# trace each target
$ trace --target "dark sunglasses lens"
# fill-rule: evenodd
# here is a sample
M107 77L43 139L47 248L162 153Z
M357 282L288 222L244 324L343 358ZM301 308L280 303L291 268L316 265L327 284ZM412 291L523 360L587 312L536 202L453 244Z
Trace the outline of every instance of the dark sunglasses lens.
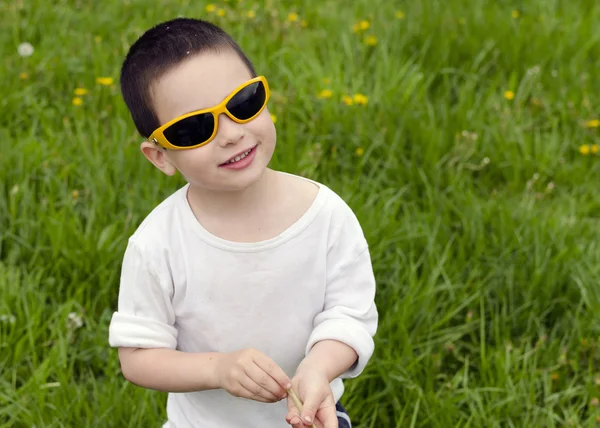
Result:
M255 82L243 88L227 103L226 107L233 116L240 120L246 120L257 114L265 104L266 96L266 91L262 82Z
M168 127L163 133L167 140L173 145L179 147L190 147L204 142L210 138L214 129L214 119L213 115L204 113L186 118Z

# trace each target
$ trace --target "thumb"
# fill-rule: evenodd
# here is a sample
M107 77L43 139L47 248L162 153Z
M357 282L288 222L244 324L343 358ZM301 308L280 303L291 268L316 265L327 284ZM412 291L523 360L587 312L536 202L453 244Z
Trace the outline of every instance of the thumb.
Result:
M315 416L324 398L316 391L312 390L308 390L305 396L303 407L301 414L302 421L306 424L312 424L315 418Z

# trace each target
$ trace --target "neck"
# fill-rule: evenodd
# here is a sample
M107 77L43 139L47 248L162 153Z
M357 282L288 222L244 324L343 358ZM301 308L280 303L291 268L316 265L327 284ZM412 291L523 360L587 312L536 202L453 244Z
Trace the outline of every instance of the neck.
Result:
M191 185L188 191L187 196L190 206L197 216L200 212L205 215L222 217L227 216L247 215L255 211L259 207L264 206L264 202L273 191L273 186L276 176L276 172L270 169L266 169L265 172L259 180L251 186L239 191L220 192Z

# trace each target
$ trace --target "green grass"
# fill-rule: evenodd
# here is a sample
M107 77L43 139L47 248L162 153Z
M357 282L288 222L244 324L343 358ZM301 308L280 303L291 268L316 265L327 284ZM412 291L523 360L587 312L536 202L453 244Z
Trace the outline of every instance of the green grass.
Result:
M580 154L579 146L599 144L599 129L584 126L587 120L600 119L600 5L592 0L467 1L463 0L400 2L361 0L342 5L337 0L230 2L217 3L227 11L222 19L210 14L238 40L258 69L268 77L275 94L269 107L277 115L278 145L274 167L320 180L341 194L355 210L369 239L378 283L380 322L374 357L362 377L348 382L344 401L357 427L522 427L595 426L600 417L600 319L600 157ZM107 345L107 325L116 306L120 262L128 237L151 209L184 182L160 175L139 153L139 141L116 86L120 64L129 44L148 26L179 15L206 17L205 2L175 1L90 2L33 0L0 2L0 279L0 427L157 427L164 415L165 395L128 385L120 374L116 352ZM367 106L345 106L341 97L358 93L368 96ZM19 58L16 47L27 40L36 48L32 57ZM81 106L71 105L75 87L89 88ZM370 29L358 35L351 30L354 23L369 19ZM97 85L99 76L115 77L115 86ZM373 48L362 43L365 36L376 35L378 42ZM327 87L333 91L332 99L316 98ZM290 11L300 14L297 23L285 22ZM68 315L72 312L84 322L79 328ZM245 15L252 6L257 11L254 20ZM515 92L513 101L504 98L507 89Z

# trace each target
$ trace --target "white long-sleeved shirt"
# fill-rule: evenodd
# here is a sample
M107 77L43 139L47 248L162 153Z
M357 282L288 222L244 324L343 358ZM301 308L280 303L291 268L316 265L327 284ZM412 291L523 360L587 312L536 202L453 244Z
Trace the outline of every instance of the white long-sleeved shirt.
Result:
M375 284L367 242L355 215L345 202L327 187L317 182L319 190L314 202L301 218L277 237L257 243L239 243L222 239L208 232L196 219L187 202L187 184L167 198L149 214L129 240L123 261L117 310L113 315L109 330L109 344L114 347L167 348L188 352L230 352L248 348L257 349L273 359L290 377L315 343L328 339L338 340L352 347L359 356L357 363L347 372L331 383L334 399L339 400L344 390L342 379L356 377L362 372L374 350L373 338L377 327L377 310L374 302ZM222 389L187 393L169 393L167 403L168 420L163 427L178 428L290 428L284 419L287 411L285 402L266 404L234 397Z

